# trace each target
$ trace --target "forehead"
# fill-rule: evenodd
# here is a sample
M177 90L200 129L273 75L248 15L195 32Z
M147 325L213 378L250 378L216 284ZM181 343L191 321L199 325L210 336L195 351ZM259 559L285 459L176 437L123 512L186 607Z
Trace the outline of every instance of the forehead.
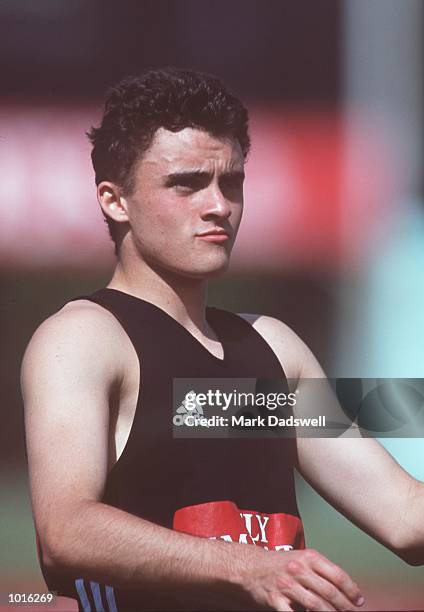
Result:
M171 171L176 172L189 169L209 169L218 165L225 169L243 169L244 159L239 142L235 139L228 137L219 138L201 130L187 127L175 133L160 127L156 132L150 146L140 160L141 165L153 167L164 172Z

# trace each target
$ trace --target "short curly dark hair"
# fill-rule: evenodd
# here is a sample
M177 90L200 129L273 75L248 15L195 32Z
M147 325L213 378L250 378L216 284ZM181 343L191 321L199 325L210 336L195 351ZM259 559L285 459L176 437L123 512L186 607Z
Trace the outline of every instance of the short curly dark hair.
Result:
M133 171L136 163L151 144L155 133L160 127L176 132L188 127L199 128L219 137L227 135L238 140L245 159L251 146L248 128L248 112L239 99L230 93L219 79L214 76L190 70L184 70L173 68L150 70L142 76L125 78L108 91L103 117L99 128L92 127L87 135L93 146L92 153L92 161L97 185L104 180L112 181L121 187L124 194L130 194L133 188ZM112 240L117 244L116 223L106 216L106 220Z

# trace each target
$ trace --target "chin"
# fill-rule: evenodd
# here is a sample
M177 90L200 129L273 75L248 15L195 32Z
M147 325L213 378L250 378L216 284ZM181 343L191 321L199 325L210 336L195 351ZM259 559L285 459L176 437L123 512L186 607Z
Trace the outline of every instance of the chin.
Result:
M224 258L220 261L209 262L205 262L204 265L199 265L184 269L178 269L174 268L173 271L178 274L187 278L197 279L199 280L213 278L218 276L224 273L228 269L229 265L229 257Z
M199 274L201 277L208 278L213 278L222 274L227 271L230 261L230 257L226 254L225 256L219 258L212 261L207 262L202 266L200 267Z
M228 261L226 264L218 267L210 268L199 270L194 270L186 271L182 273L183 276L201 280L204 279L211 279L219 276L226 272L229 266Z

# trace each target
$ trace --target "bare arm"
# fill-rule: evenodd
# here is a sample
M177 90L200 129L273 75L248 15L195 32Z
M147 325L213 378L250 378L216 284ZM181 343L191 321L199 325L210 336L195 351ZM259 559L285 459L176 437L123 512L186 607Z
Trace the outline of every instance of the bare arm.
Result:
M126 340L110 319L110 315L88 305L74 306L45 323L34 336L25 356L22 371L22 385L25 404L25 417L33 510L44 562L48 565L64 567L80 575L132 588L159 583L173 585L197 582L209 587L215 581L230 577L230 550L225 546L170 531L100 502L108 469L109 397L117 386L124 387L127 347L123 346ZM209 565L211 549L220 562L214 563L213 574Z
M424 484L411 477L375 439L361 437L358 433L355 437L331 438L298 438L297 442L300 472L311 485L332 505L366 532L392 550L410 564L424 564ZM273 347L283 364L288 364L288 377L300 378L299 389L303 388L301 379L325 378L325 374L316 359L308 348L295 334L279 321L265 316L256 321L254 325ZM335 399L329 388L328 393Z
M281 554L246 545L212 541L174 532L102 503L101 499L108 469L109 398L117 389L124 394L129 360L134 357L128 338L110 314L88 304L69 306L45 323L35 334L24 358L22 377L31 490L35 521L45 564L90 579L129 588L159 588L169 590L183 601L198 601L198 610L210 606L215 592L217 605L225 601L224 609L257 606L266 609L290 610L292 601L313 609L347 609L359 596L358 588L344 572L313 551L297 551Z

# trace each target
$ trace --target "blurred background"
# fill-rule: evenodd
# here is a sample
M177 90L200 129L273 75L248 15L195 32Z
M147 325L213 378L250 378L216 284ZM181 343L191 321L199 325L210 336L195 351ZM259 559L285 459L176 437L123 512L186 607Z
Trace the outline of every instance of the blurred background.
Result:
M0 4L0 58L2 101L0 111L0 240L2 423L0 438L0 592L45 590L37 562L26 472L18 370L25 346L38 324L70 298L97 289L109 281L114 261L113 250L97 205L86 130L99 123L105 90L120 77L168 64L216 73L246 102L250 110L253 146L247 168L246 210L230 273L211 284L210 303L224 308L269 314L285 320L310 345L331 377L424 377L424 349L423 56L423 2L419 0L314 0L170 0L110 1L80 0L3 0ZM354 576L363 587L370 610L424 609L424 569L409 567L342 518L299 478L298 493L309 546L315 547ZM407 470L424 481L424 440L384 439L384 443Z

